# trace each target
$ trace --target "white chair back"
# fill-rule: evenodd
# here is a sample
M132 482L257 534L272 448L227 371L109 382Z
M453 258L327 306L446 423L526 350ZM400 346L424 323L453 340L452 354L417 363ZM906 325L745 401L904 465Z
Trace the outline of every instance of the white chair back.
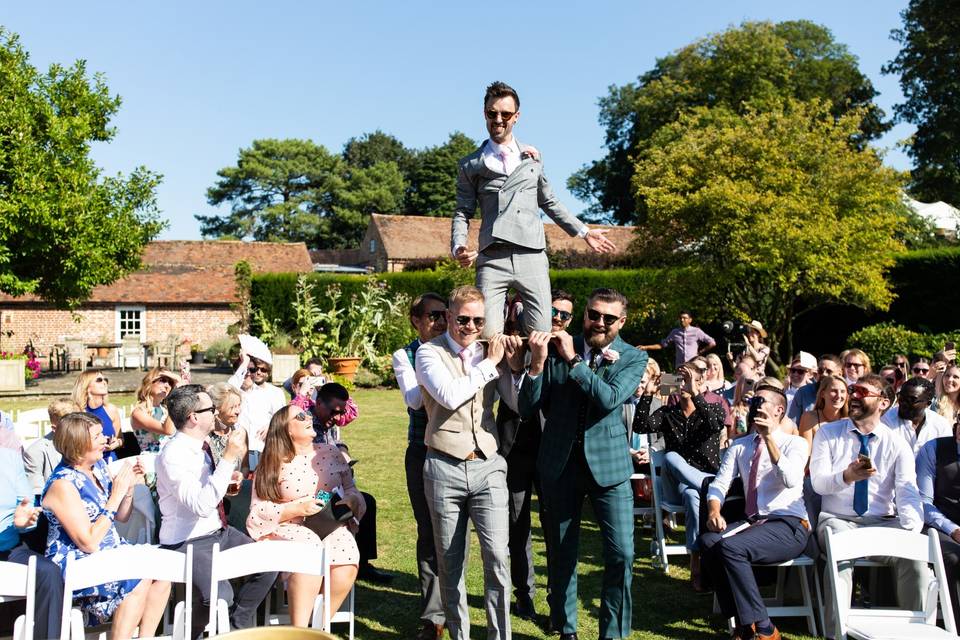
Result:
M27 410L19 411L14 418L15 428L15 432L20 439L26 441L35 439L43 436L46 429L50 425L48 412L46 408L38 408Z
M36 578L36 556L30 556L27 565L10 562L0 562L0 603L24 599L26 600L25 614L18 617L14 624L12 640L32 640L34 633Z
M143 545L125 545L117 548L99 551L77 560L73 551L68 555L64 581L64 598L60 640L83 640L85 636L82 618L79 611L71 609L74 591L110 582L137 579L158 580L185 584L185 601L176 603L172 639L179 640L189 639L192 610L192 577L193 555L192 545L188 545L185 553Z
M254 574L272 572L283 572L300 573L323 576L325 584L329 582L329 574L324 549L312 545L290 541L274 540L264 540L221 551L218 543L214 545L211 557L210 618L207 630L211 636L230 632L226 601L219 599L218 582Z
M136 456L132 456L127 458L123 458L112 461L108 464L108 467L111 477L116 475L126 463L134 464L135 459L139 458L145 474L155 473L156 469L156 461L157 453L149 452L144 452Z

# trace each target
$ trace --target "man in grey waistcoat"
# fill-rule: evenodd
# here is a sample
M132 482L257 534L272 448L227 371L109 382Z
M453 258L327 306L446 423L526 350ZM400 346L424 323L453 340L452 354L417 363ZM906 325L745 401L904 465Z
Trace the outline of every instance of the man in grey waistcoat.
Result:
M557 199L544 174L540 154L534 147L519 143L511 133L519 117L519 99L515 90L503 82L495 82L487 87L484 99L484 115L489 138L475 151L460 161L457 181L456 206L452 223L452 254L466 268L476 261L476 285L484 294L486 305L486 325L483 335L487 337L502 332L504 301L507 290L512 287L521 293L524 303L523 332L551 330L550 289L543 223L540 218L540 208L569 235L583 238L595 252L608 253L617 249L602 230L590 229L569 212ZM468 247L468 224L479 204L482 219L477 250Z

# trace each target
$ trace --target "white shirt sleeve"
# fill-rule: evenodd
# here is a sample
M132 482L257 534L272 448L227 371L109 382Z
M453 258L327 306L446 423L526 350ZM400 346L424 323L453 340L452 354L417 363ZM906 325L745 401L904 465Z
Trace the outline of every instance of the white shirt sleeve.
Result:
M916 464L910 446L895 434L890 434L897 439L896 467L894 479L895 483L895 500L898 515L901 525L904 529L919 532L924 524L923 509L916 478Z
M238 391L242 393L241 389L247 370L247 365L244 364L242 358L238 369L234 372L228 380L228 383L234 387Z
M822 496L840 493L848 486L843 479L843 468L838 472L833 472L833 466L831 446L831 441L834 440L832 432L830 436L827 435L829 429L827 425L821 428L815 433L809 467L812 486L815 492Z
M412 409L420 409L423 405L421 391L414 368L411 364L405 349L399 349L393 354L392 361L393 368L406 406Z
M433 348L425 344L418 351L415 370L418 383L442 406L450 410L456 409L475 396L478 391L489 382L499 377L499 370L486 359L476 366L472 367L469 374L454 378L440 359L440 354Z
M171 493L176 495L178 504L196 516L201 518L209 516L216 511L218 505L223 499L235 467L233 463L222 459L206 484L202 484L194 466L192 456L166 456L164 460L165 466L165 474L169 482Z
M738 460L743 450L743 445L737 444L731 446L723 457L720 467L714 479L709 486L707 494L708 501L713 500L723 505L727 492L733 479L739 475Z
M806 440L798 436L783 440L783 445L780 449L780 457L777 464L772 466L786 489L792 488L802 484L806 465L808 458L808 446Z

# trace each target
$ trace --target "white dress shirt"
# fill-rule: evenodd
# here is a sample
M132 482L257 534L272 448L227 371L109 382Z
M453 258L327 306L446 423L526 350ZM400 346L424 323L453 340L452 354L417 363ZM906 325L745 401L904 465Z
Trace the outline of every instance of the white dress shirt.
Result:
M953 437L953 430L949 421L944 417L928 408L924 413L925 417L923 425L918 435L911 421L902 419L898 416L898 407L894 406L887 410L880 420L893 431L902 435L916 457L921 447L928 441L940 437Z
M240 367L229 380L230 384L240 391L241 397L241 410L236 424L245 429L248 437L248 448L252 451L262 452L264 445L263 440L257 435L260 430L265 431L269 424L270 420L275 413L288 404L286 396L283 390L268 381L261 385L254 384L245 391L241 390L241 385L246 371L246 367Z
M414 367L411 363L405 348L401 348L394 352L392 356L392 365L406 406L412 409L420 409L424 406L420 387L416 377L416 373ZM421 344L418 339L418 346Z
M521 152L518 143L514 137L510 141L504 144L500 144L488 139L487 143L483 151L483 160L488 169L504 175L510 175L521 162Z
M757 483L757 504L759 516L792 516L808 520L803 498L803 480L809 449L806 440L799 436L790 435L778 430L773 433L774 441L781 452L777 465L772 464L766 445L757 434L751 433L734 441L725 454L717 474L708 489L708 500L716 500L722 505L733 478L740 476L747 491L753 455L758 445L763 448L758 460Z
M878 471L868 480L868 509L864 516L898 516L902 527L908 530L919 531L923 524L923 510L917 485L914 456L905 440L881 422L873 431L874 437L869 440L868 447L872 463ZM858 517L854 507L854 483L844 482L843 471L860 455L860 438L854 432L858 430L850 418L846 418L820 426L814 438L809 469L813 489L822 496L822 511L839 516Z
M235 468L234 464L223 459L217 464L215 471L211 471L207 456L202 449L203 441L179 431L168 441L159 454L156 465L156 484L162 518L159 539L160 544L169 545L213 533L221 529L222 525L217 508L225 494Z
M511 409L516 410L516 390L509 375L501 376L499 370L485 358L483 344L476 342L467 347L462 347L452 339L447 332L443 336L451 350L464 360L467 374L459 377L452 377L449 370L441 360L439 354L433 349L419 349L417 353L415 372L418 383L442 406L450 410L454 410L475 397L476 393L490 382L498 380L498 393Z

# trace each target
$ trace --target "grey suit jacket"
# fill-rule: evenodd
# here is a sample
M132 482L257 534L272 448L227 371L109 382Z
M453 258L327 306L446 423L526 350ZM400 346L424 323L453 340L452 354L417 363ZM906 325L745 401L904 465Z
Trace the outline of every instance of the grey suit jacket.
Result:
M570 213L555 196L543 172L542 157L535 160L529 152L530 146L518 143L523 160L510 175L506 176L488 169L483 159L483 151L489 141L485 141L477 150L460 160L456 196L456 209L453 215L451 249L467 245L468 224L479 204L482 219L479 237L479 251L496 242L501 241L536 250L545 249L544 229L539 212L540 208L570 235L574 236L586 229L586 225Z
M47 480L63 457L55 448L52 440L53 434L52 432L30 444L23 452L24 465L26 474L34 488L35 494L40 494Z

